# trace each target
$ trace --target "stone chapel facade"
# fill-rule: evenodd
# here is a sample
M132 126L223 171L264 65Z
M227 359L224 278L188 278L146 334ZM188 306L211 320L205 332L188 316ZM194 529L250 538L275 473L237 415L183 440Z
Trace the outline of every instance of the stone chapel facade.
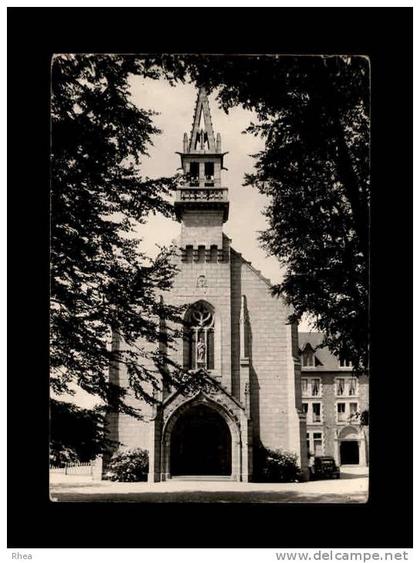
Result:
M187 369L206 371L208 383L197 390L162 390L157 407L144 406L145 420L139 421L125 415L115 414L109 418L110 437L120 442L124 448L142 447L149 450L149 482L192 476L225 478L240 481L252 480L253 448L261 444L267 448L285 450L295 453L303 470L307 469L306 417L302 410L301 375L297 326L288 323L289 308L284 301L271 295L270 282L231 246L231 241L223 232L223 224L227 221L229 212L228 188L223 186L222 175L225 154L222 150L220 134L214 134L206 91L200 88L197 98L191 135L184 134L183 151L179 153L186 181L178 188L175 204L176 217L181 224L181 234L176 242L178 271L171 291L163 299L176 305L189 304L185 316L185 332L175 351L171 351L177 361ZM123 386L126 374L112 369L110 375Z

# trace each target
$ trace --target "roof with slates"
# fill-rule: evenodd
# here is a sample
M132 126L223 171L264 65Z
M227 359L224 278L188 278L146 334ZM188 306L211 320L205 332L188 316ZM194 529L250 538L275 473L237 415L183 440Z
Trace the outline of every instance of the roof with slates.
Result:
M340 369L340 364L339 359L331 353L327 347L321 347L324 338L322 333L318 332L299 332L298 334L299 348L302 352L309 344L314 351L316 358L320 361L322 365L320 368L329 369Z

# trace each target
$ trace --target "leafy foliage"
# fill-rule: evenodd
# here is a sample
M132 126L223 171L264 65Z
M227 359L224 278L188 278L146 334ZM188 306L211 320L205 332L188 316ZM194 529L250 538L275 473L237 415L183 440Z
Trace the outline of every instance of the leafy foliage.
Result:
M261 446L255 449L254 458L254 478L256 481L269 482L295 482L301 479L301 474L296 455L288 452L283 452L279 450L271 450Z
M361 411L357 411L354 415L354 416L349 418L349 423L353 423L354 422L358 423L361 428L365 426L369 426L369 410L365 410Z
M265 56L247 57L201 56L170 57L166 55L155 59L170 80L189 80L218 91L219 102L226 111L238 105L255 112L258 118L257 123L251 123L247 132L264 137L266 147L256 156L256 173L246 177L246 183L253 185L269 197L270 202L265 212L270 227L261 234L261 242L268 253L276 256L285 270L283 282L274 288L275 293L284 295L295 311L290 321L299 320L305 313L311 315L315 329L325 333L325 343L334 353L351 360L356 372L368 367L368 268L369 246L369 62L362 56Z
M103 400L112 409L140 416L139 412L125 401L126 390L108 379L109 365L120 366L127 370L130 386L136 396L153 402L153 388L158 386L159 376L169 381L176 373L177 366L170 362L164 352L174 334L168 329L165 334L158 328L166 320L178 322L178 310L159 301L159 293L171 287L174 268L169 259L172 250L165 248L155 260L151 260L140 251L136 230L151 213L172 214L172 209L167 198L176 185L176 178L147 179L140 175L141 156L146 155L153 136L159 132L153 125L151 112L137 108L131 101L128 80L133 73L145 76L158 76L144 62L128 56L86 55L55 55L52 65L51 131L52 135L51 156L51 336L50 340L51 386L54 394L71 393L73 383ZM128 345L112 350L110 344L112 335Z
M361 412L360 417L360 425L363 426L368 426L369 424L369 411L367 410L365 410Z
M103 408L85 409L78 407L70 403L51 399L50 404L51 431L50 438L50 455L55 459L54 463L58 460L69 462L77 461L88 462L104 451L113 444L107 437L105 425L105 412Z
M50 465L54 467L65 467L66 464L71 463L78 463L80 460L78 455L76 451L68 447L64 446L59 442L51 442L50 447Z
M148 472L149 462L148 451L138 448L137 449L127 450L115 453L110 460L108 467L108 474L113 481L133 482L138 481L146 481Z

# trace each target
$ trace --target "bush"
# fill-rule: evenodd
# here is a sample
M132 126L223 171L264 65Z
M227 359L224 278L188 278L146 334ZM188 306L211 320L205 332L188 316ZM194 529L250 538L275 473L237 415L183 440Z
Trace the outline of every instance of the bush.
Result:
M65 467L66 464L71 463L78 463L80 460L75 450L53 441L50 445L50 454L49 456L50 466L57 467Z
M263 482L296 482L301 480L301 471L297 461L297 456L289 452L283 452L279 450L272 450L261 447L256 450L254 461L254 476L255 480Z
M363 426L368 426L369 424L369 411L367 410L365 410L361 412L360 417L360 425Z
M113 455L109 463L107 476L113 481L131 482L142 481L146 481L147 479L149 463L148 455L148 451L138 448L136 449L121 451Z

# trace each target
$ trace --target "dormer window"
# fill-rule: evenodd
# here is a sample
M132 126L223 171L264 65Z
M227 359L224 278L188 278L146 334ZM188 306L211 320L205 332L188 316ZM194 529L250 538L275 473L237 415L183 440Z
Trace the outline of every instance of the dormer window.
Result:
M314 350L308 342L305 347L302 351L301 354L301 358L302 366L306 368L311 367L316 367L321 366L323 365L319 359L317 357Z
M308 347L303 351L302 358L302 363L303 367L314 367L315 365L315 359L313 350L309 347Z

